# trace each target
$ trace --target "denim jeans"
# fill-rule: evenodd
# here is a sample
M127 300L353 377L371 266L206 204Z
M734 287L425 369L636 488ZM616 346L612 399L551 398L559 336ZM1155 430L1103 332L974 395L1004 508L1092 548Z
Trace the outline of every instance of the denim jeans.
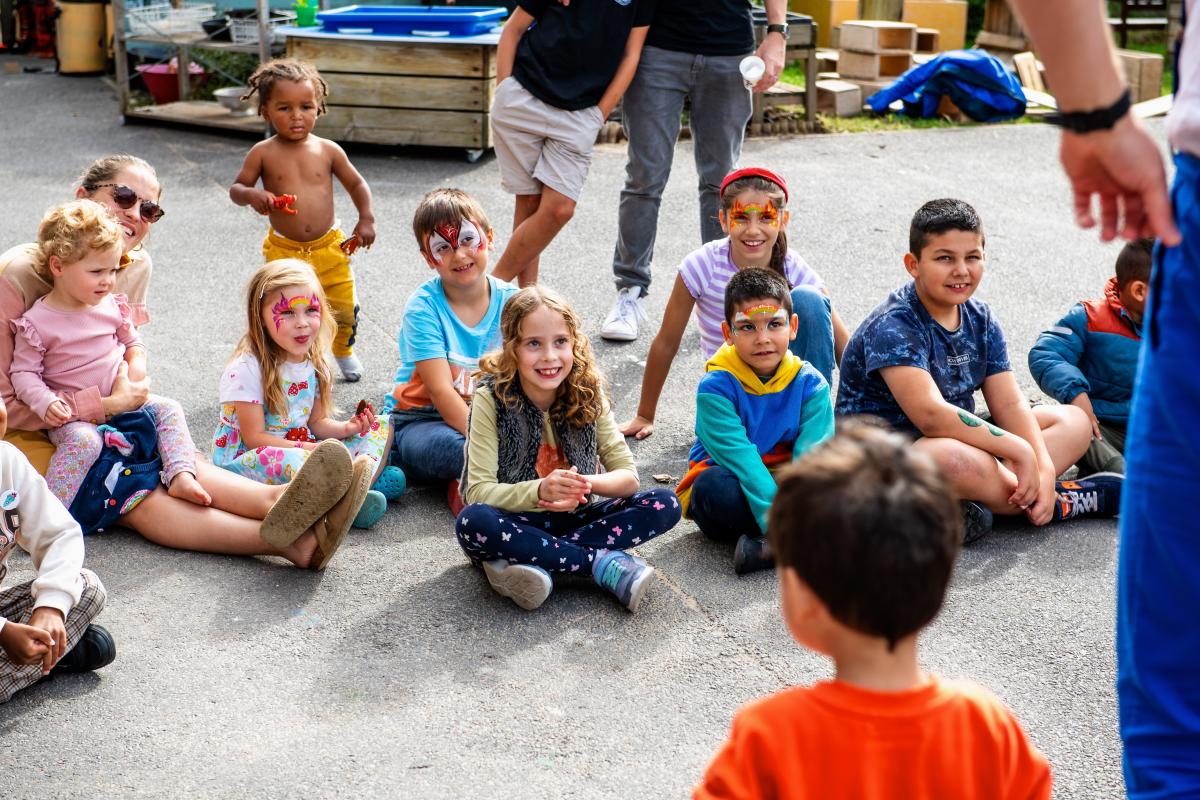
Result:
M1200 413L1200 373L1195 367L1200 330L1200 159L1180 152L1171 196L1175 221L1183 236L1181 244L1170 249L1157 245L1125 452L1127 470L1122 495L1117 591L1117 690L1126 787L1129 799L1200 797L1200 683L1196 679L1200 658L1200 629L1195 616L1200 604L1200 543L1192 498L1200 465L1194 422Z
M799 286L792 290L793 311L799 319L797 336L789 345L790 351L813 366L832 386L832 373L835 365L831 302L828 296L810 286Z
M393 439L389 463L401 468L410 482L431 483L443 483L460 478L463 469L465 437L440 419L415 419L392 414Z
M686 98L691 101L689 125L692 134L695 163L699 178L701 244L724 236L718 220L720 182L733 168L740 155L744 133L752 111L752 99L738 68L743 56L702 56L645 46L642 51L638 70L623 99L624 129L629 140L625 187L621 194L618 215L619 234L614 254L613 269L618 289L639 285L644 295L651 282L651 265L662 194L668 181Z
M713 465L701 472L694 481L688 509L689 515L707 538L722 542L735 542L743 534L761 536L762 532L734 473L724 467Z

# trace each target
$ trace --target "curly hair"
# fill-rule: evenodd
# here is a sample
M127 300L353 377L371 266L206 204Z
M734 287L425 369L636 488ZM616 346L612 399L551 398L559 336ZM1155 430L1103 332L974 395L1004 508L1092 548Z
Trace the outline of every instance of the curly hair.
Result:
M746 176L730 182L720 196L721 211L727 222L737 197L741 194L750 191L765 194L782 216L786 206L785 192L781 186L762 177L756 176ZM785 226L780 223L778 236L772 250L768 268L786 278L784 265L788 249L788 240Z
M570 372L559 386L556 398L548 412L553 422L579 427L593 424L605 411L607 404L605 381L596 366L589 339L583 331L579 317L567 302L555 292L539 286L529 286L514 294L505 304L501 317L502 349L485 355L480 359L478 375L494 376L494 393L497 399L511 409L516 407L521 389L516 352L521 340L521 327L526 317L538 308L544 307L562 315L572 340L573 365Z
M263 311L267 297L283 288L300 285L307 286L310 292L317 297L322 309L320 328L310 342L308 357L315 369L317 380L317 398L312 411L320 417L328 416L332 410L332 373L326 353L332 343L336 329L336 323L322 287L310 264L297 259L279 259L267 263L253 275L247 287L246 300L248 329L234 351L233 358L246 353L254 357L260 368L265 404L271 414L282 416L287 412L287 401L279 379L280 371L279 365L286 355L270 336L263 323Z
M252 74L247 81L248 91L240 98L247 101L257 93L259 97L260 112L268 103L275 85L279 81L311 82L318 107L318 116L326 113L325 101L329 94L328 86L315 66L309 62L288 58L280 58L261 64Z
M54 279L50 269L50 258L56 257L65 264L77 263L90 252L114 249L121 250L123 243L123 231L104 206L90 199L82 199L61 204L51 209L42 220L38 233L38 248L34 258L33 267L37 275L53 285Z

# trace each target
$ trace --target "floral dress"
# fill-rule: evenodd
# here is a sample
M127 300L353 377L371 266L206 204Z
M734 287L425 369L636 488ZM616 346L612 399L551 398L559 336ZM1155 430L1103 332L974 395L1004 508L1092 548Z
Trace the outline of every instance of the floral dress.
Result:
M256 360L250 354L240 354L226 367L220 383L221 418L214 435L212 457L213 464L262 483L273 485L289 482L306 460L311 451L301 448L285 448L270 446L248 449L242 440L235 406L236 402L265 403L260 370ZM264 412L265 430L268 434L294 441L310 441L314 439L307 426L317 394L316 371L308 360L298 364L288 362L281 366L279 378L287 401L287 410L282 416ZM367 455L376 465L385 454L389 436L389 418L378 417L371 431L342 440L353 456Z

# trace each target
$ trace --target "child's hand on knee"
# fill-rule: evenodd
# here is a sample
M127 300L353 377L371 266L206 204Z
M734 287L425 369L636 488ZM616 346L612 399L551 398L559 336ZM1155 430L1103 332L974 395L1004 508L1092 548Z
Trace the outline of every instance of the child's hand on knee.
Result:
M47 408L46 414L43 418L44 422L53 429L61 426L71 419L71 414L70 408L63 400L54 400Z
M1041 477L1037 461L1031 448L1025 447L1029 452L1020 459L1012 461L1012 467L1018 482L1017 487L1009 499L1009 503L1022 509L1026 510L1036 502L1039 493Z
M1039 475L1038 494L1033 504L1026 509L1026 515L1032 524L1039 526L1047 524L1053 517L1055 503L1057 502L1056 477L1045 470L1041 470Z

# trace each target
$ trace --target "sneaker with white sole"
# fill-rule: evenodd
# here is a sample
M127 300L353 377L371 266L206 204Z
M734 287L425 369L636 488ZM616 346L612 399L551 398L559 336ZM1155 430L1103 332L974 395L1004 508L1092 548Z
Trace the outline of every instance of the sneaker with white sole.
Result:
M648 320L641 295L642 289L638 286L631 286L619 290L617 299L605 320L601 329L601 337L607 340L624 342L635 341L639 333L639 324Z
M593 577L596 583L610 592L631 612L636 612L644 596L654 569L644 561L619 550L603 551L597 553L593 566Z
M363 365L356 355L352 354L342 357L335 357L335 360L346 382L357 382L362 378L363 372Z
M490 561L483 562L482 566L489 583L498 594L510 598L520 607L527 610L534 610L541 606L551 593L553 586L552 579L547 571L539 567L521 564L511 564L502 558Z

